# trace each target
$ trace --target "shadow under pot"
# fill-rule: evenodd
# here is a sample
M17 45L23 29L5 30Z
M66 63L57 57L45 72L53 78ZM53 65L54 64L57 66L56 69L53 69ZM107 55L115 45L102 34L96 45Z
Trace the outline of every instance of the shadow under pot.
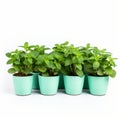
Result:
M59 84L58 89L64 89L64 85L63 74L60 74L59 80Z
M32 73L33 75L33 84L32 88L35 90L39 90L39 86L38 77L39 73Z
M57 94L59 81L59 76L52 76L48 77L42 76L39 75L39 83L40 89L40 93L44 95L53 95Z
M64 78L65 92L70 95L78 95L82 93L84 81L84 75L83 77L77 76L66 76L65 74Z
M13 75L13 79L15 94L18 95L25 96L26 95L30 95L32 91L33 79L33 75L27 76L17 76Z
M89 76L85 75L84 82L83 89L89 89L88 82L88 77Z
M109 79L109 76L104 76L100 77L96 76L92 76L88 75L88 79L89 89L90 93L94 95L105 95L107 91Z

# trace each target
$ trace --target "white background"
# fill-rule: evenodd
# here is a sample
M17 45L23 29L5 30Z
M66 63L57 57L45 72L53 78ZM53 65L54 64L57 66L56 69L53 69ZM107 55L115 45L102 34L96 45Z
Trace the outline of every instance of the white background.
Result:
M23 97L17 96L14 93L12 79L12 75L7 73L7 69L10 67L6 65L7 58L5 57L5 53L14 50L17 46L22 45L26 40L31 44L44 44L51 48L55 43L61 43L67 40L71 43L73 43L78 46L85 45L86 43L90 43L95 46L99 46L101 48L107 48L108 51L112 52L114 57L120 58L119 40L120 40L120 0L0 0L0 120L32 119L55 120L91 120L120 120L120 85L119 62L119 58L116 62L117 64L116 71L117 69L117 74L116 78L112 79L110 77L110 82L106 96L93 96L89 94L84 91L82 95L76 96L70 96L65 94L61 92L54 96L44 96L37 93L33 93L32 95Z

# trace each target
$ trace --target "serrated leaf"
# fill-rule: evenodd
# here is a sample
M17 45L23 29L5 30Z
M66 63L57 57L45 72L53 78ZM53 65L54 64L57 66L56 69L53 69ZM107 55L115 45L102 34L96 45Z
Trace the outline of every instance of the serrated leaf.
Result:
M113 72L111 67L107 67L105 70L105 73L108 75L112 74L112 72Z
M71 59L66 59L65 62L65 66L67 66L71 64Z
M12 74L16 72L17 71L13 68L11 68L8 70L9 71L7 72Z
M59 63L55 62L55 64L57 68L57 69L61 69L61 65Z
M64 45L68 45L70 43L67 41L62 44Z
M97 72L98 75L102 76L103 74L103 72L100 68Z
M87 43L86 46L88 48L90 48L90 43Z
M8 57L11 57L11 53L6 53L7 58Z
M83 75L83 71L82 71L78 69L76 69L76 73L77 75L82 77Z
M112 74L111 72L110 77L114 78L116 75L116 71L114 70L112 70Z
M24 44L24 48L28 48L29 44L28 46L28 42L25 42Z
M44 66L40 66L42 67L38 68L39 71L43 73L47 70Z
M21 63L19 61L15 61L15 64L19 65Z
M99 62L95 61L93 64L93 68L95 69L99 68L100 64Z
M46 58L44 62L49 66L49 59L48 61Z
M81 64L77 64L75 65L77 69L82 70L82 65Z
M10 58L7 62L7 64L12 64L13 62L12 58L11 60Z
M47 73L42 73L42 76L46 76L46 77L50 75Z
M106 68L105 71L106 75L108 75L114 78L116 75L116 71L114 70L110 67Z
M32 63L32 59L30 58L28 58L28 61L31 65Z

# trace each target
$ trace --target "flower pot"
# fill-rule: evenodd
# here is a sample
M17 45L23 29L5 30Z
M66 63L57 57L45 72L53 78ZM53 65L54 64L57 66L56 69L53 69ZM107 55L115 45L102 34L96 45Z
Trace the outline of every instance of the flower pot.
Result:
M36 90L39 90L39 86L38 77L39 73L33 73L33 84L32 88Z
M33 79L33 75L31 76L22 76L24 77L18 76L13 76L13 78L15 93L17 95L27 95L31 94L32 90Z
M44 95L55 95L57 93L59 81L59 76L52 76L48 77L42 76L39 75L39 83L40 89L40 93Z
M61 89L64 89L64 83L63 74L60 74L59 81L59 87L57 88Z
M83 89L89 89L88 80L88 76L86 74L85 76L84 80L85 78L84 82Z
M64 76L64 80L65 90L66 93L72 95L77 95L82 93L83 86L84 82L84 75L83 77L75 76Z
M108 76L99 77L97 76L88 76L89 89L91 94L96 95L105 95L107 90L109 78Z

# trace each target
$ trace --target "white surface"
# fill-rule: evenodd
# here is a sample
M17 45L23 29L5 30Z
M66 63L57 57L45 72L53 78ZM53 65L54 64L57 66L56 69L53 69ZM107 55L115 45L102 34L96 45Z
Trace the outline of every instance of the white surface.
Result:
M14 119L39 119L48 120L46 119L55 120L65 120L69 119L73 120L110 120L120 120L120 109L119 111L120 103L120 90L119 83L120 85L119 76L120 69L119 71L120 60L117 60L117 75L115 79L110 79L107 95L105 96L93 96L85 92L78 96L70 96L65 94L61 92L54 96L43 96L38 93L33 93L32 95L24 97L16 96L14 93L12 81L12 76L7 73L8 66L6 64L6 60L5 53L9 51L14 50L17 46L22 45L26 40L31 44L44 44L50 47L54 44L63 42L67 40L71 43L73 43L79 46L84 45L89 42L93 45L96 45L102 48L106 48L113 53L114 57L120 58L119 42L120 36L120 1L118 0L32 0L1 0L0 3L0 56L0 120Z

